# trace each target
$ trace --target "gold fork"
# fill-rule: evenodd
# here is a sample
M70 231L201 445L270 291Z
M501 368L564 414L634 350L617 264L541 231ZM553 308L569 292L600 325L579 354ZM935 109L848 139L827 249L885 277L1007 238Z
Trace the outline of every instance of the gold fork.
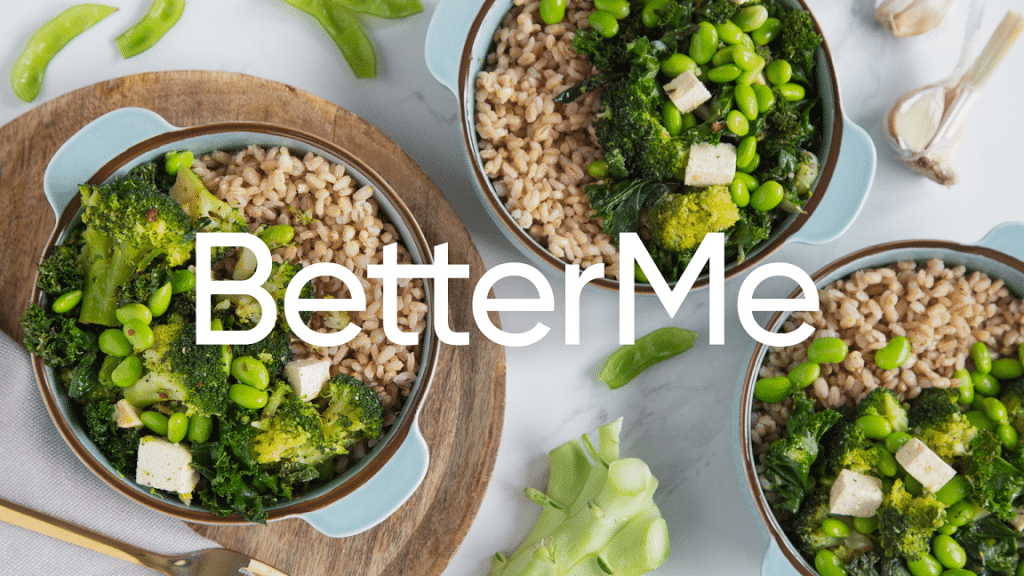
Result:
M171 576L227 576L231 575L256 576L287 576L286 574L266 564L237 552L220 548L207 549L181 555L163 555L152 552L5 500L0 499L0 521L5 522L124 560L157 570Z

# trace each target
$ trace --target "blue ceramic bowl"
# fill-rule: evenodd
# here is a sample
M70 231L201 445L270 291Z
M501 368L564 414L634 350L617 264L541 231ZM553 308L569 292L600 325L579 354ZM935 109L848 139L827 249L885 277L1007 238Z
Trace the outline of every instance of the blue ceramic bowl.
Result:
M725 277L729 278L755 266L788 241L810 244L824 244L837 238L849 227L864 205L873 180L876 164L876 153L872 141L865 131L847 118L842 111L838 83L827 42L823 42L817 54L816 90L822 100L822 144L818 150L812 150L820 160L821 169L811 198L800 215L793 215L777 226L772 236L742 262L725 267ZM485 171L479 153L475 121L474 82L493 46L493 34L512 5L512 0L441 0L430 21L426 41L426 62L434 78L451 91L458 101L458 112L464 148L464 157L474 177L475 187L489 214L506 237L536 265L562 273L566 264L519 227L500 199ZM602 277L587 284L618 291L618 281ZM638 294L654 294L653 288L643 283L635 288ZM802 0L787 0L791 5L808 10ZM703 276L693 285L698 288L707 286L707 276Z
M941 259L947 267L962 265L971 270L978 270L1005 281L1006 287L1020 298L1024 292L1024 223L1008 223L996 227L975 245L964 245L946 241L916 240L893 242L866 248L839 259L819 270L812 278L819 289L858 270L888 265L900 261L924 261L934 258ZM752 512L769 537L769 546L764 558L761 573L766 576L802 575L814 576L818 573L800 554L783 532L766 500L758 480L751 440L753 389L768 350L767 346L759 343L755 348L746 372L742 375L734 408L737 421L733 426L734 458L742 489ZM779 331L791 313L779 312L774 315L766 329L772 332ZM797 290L789 298L800 296Z
M78 185L87 181L97 184L124 173L136 164L162 157L166 151L189 149L198 154L220 149L237 149L248 145L285 146L295 152L312 152L344 165L353 179L371 185L382 211L399 232L415 263L430 263L429 245L412 215L398 196L375 172L348 151L312 135L276 125L252 122L211 124L179 129L147 109L123 108L101 116L73 136L55 153L44 174L44 191L59 221L43 253L44 258L79 221ZM436 363L438 344L430 319L421 347L419 374L397 420L364 458L338 477L287 502L267 509L269 521L296 516L331 538L347 536L367 530L387 518L412 495L425 476L430 457L417 420ZM77 418L71 401L51 370L38 358L32 359L45 403L61 434L78 457L105 482L123 494L148 507L193 523L236 524L245 523L239 516L220 517L195 504L187 506L175 498L163 498L117 473L91 442ZM430 285L425 285L428 308L433 309ZM44 295L36 288L32 302L40 303Z

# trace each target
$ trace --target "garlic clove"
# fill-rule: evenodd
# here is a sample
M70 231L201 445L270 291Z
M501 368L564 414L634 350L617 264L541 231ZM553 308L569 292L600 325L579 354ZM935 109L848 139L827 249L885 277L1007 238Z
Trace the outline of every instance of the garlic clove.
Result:
M875 17L880 24L898 37L904 37L922 34L933 29L941 23L952 4L952 0L883 0L880 5L876 8Z

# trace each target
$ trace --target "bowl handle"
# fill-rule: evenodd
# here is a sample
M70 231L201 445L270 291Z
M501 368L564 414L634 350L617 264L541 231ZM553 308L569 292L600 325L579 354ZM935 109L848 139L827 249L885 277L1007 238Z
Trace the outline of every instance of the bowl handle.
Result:
M408 435L385 465L365 483L350 494L323 508L297 516L325 535L334 538L353 536L372 528L392 515L417 489L425 477L429 463L429 453L427 444L419 429L418 416L413 421Z
M1024 226L1024 222L1007 222L998 225L991 230L988 234L978 242L978 245L984 247L1005 253L1017 259L1024 260Z
M875 147L870 137L865 130L848 119L844 113L841 150L825 196L806 223L791 237L791 241L816 245L831 242L843 234L850 226L865 204L875 176L877 157Z
M43 184L45 196L59 219L69 203L79 192L78 186L85 182L110 160L131 146L156 135L177 129L153 111L142 108L120 108L107 113L93 120L65 141L52 157L44 173Z
M799 576L799 573L789 560L782 552L775 539L769 539L769 545L762 562L761 571L761 576Z
M441 0L435 9L428 26L425 43L425 56L427 67L436 80L447 88L457 97L459 93L458 80L462 59L461 55L471 26L482 4L482 0Z

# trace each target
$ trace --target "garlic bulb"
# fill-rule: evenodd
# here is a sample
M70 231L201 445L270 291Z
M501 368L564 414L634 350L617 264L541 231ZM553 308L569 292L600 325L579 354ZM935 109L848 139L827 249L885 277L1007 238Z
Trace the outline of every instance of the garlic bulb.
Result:
M951 162L956 148L966 130L967 114L984 84L1024 29L1024 17L1010 10L1004 17L979 55L965 72L963 71L969 49L965 50L957 69L947 80L920 88L905 95L890 109L886 119L886 130L891 145L904 160L909 167L941 184L950 186L956 183L957 177ZM970 22L967 33L972 34ZM974 15L980 19L980 11Z
M952 0L884 0L876 7L875 18L879 23L899 37L914 36L930 31L941 23L952 4Z

